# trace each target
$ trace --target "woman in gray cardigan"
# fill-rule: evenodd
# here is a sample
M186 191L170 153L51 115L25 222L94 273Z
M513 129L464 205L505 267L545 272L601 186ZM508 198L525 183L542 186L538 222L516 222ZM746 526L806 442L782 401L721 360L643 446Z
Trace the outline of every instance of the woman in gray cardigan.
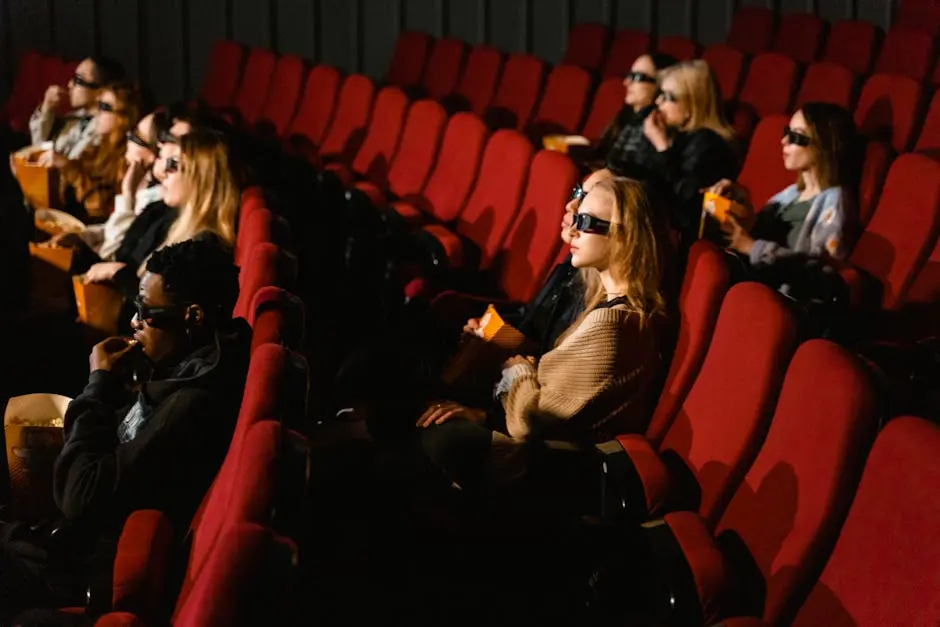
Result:
M852 160L857 153L855 127L851 115L841 107L826 103L807 103L793 115L781 141L785 169L797 173L797 181L771 198L766 206L758 213L753 227L750 231L731 215L725 230L729 249L743 256L751 276L789 292L793 282L800 282L802 272L808 267L819 267L819 262L844 258L848 252L856 215L855 200L857 184ZM711 188L712 192L727 196L751 209L746 190L728 180L723 180Z

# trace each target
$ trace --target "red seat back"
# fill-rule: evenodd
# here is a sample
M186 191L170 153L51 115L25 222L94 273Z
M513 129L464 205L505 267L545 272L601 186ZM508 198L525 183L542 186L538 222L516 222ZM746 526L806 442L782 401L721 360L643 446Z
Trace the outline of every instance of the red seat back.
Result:
M375 90L375 85L368 77L361 75L351 75L345 79L339 94L334 116L320 148L320 153L325 156L332 156L345 163L349 163L361 144L370 118Z
M778 28L773 47L773 51L786 55L803 64L809 64L816 60L826 35L827 25L819 16L811 13L786 13L782 17Z
M893 151L887 143L877 140L871 140L866 143L864 159L860 178L858 208L859 227L864 228L870 220L877 206L887 174L893 158Z
M260 114L270 92L275 67L277 60L275 54L269 50L261 48L253 48L249 54L241 84L234 99L233 106L237 109L244 120L249 123L254 123Z
M895 24L923 29L935 35L940 34L940 5L933 0L902 0L899 4L895 17Z
M289 292L280 288L270 286L259 289L256 293L251 304L249 323L252 328L252 337L251 350L252 354L263 344L275 344L291 350L301 350L305 331L305 317L303 301Z
M615 76L604 80L595 92L589 114L581 130L581 134L593 142L598 141L624 105L625 89L621 78Z
M880 283L883 291L880 305L885 309L896 309L904 303L911 283L933 248L940 230L940 163L922 155L911 153L899 156L891 167L876 210L855 246L850 259L852 265L862 269Z
M245 56L245 49L238 43L231 41L223 40L214 44L211 53L200 93L201 98L209 107L220 108L231 105L242 77L242 68Z
M242 209L246 216L236 238L235 255L236 266L243 267L246 262L248 253L256 244L264 242L273 242L273 232L274 214L262 204L251 207L251 201Z
M259 120L271 124L275 133L279 136L285 133L297 109L306 72L305 61L296 55L284 55L278 59L271 83L271 90L266 102L259 116Z
M385 78L386 82L403 88L415 86L420 84L432 43L432 38L427 34L416 31L403 31L398 36Z
M759 283L742 283L733 287L725 297L708 351L697 378L667 432L660 451L663 460L672 465L681 465L689 479L694 478L700 491L698 512L711 525L715 524L757 454L766 432L786 368L796 344L796 323L779 294ZM689 485L685 491L690 493L697 487Z
M365 179L387 189L389 172L392 159L397 148L409 103L407 95L396 86L387 86L379 91L376 97L369 127L364 140L352 163L352 169Z
M433 171L421 197L408 199L425 212L433 216L440 222L449 222L456 219L463 207L477 178L477 174L489 135L488 129L480 118L470 113L458 113L449 119Z
M606 25L597 23L581 23L573 26L570 31L564 56L561 63L575 65L591 71L598 71L604 62L610 37L610 32Z
M260 242L246 252L244 264L240 267L239 278L240 290L233 316L248 319L250 315L250 305L257 291L266 286L272 286L289 287L284 276L287 272L283 267L285 261L281 256L281 252L277 246L268 242Z
M752 60L748 72L739 100L751 106L760 117L787 113L796 87L798 67L795 61L786 56L776 53L769 52L760 54Z
M737 10L733 18L726 42L731 46L749 55L756 55L769 49L773 40L775 25L774 10L755 7L743 7Z
M940 516L940 427L921 419L905 417L891 420L878 436L866 463L865 470L847 518L824 571L793 622L796 627L867 625L934 625L940 622L940 529L936 522Z
M482 115L493 99L495 95L503 64L503 55L499 50L485 45L477 45L471 51L464 71L456 88L455 93L464 99L472 112L478 115Z
M875 74L867 80L862 90L855 112L855 121L861 134L874 138L887 140L896 152L905 152L914 142L914 131L923 97L923 89L920 83L906 76L883 74Z
M709 64L717 80L723 100L732 101L736 99L744 72L746 57L740 50L724 44L718 44L707 47L701 58Z
M807 102L826 102L836 104L850 111L853 109L857 83L857 79L854 73L842 65L831 61L815 62L807 68L794 104L794 110L798 109Z
M322 141L332 118L342 79L338 71L331 67L324 65L317 65L310 70L307 76L305 88L295 117L290 125L288 136L301 136L315 145L319 145Z
M410 105L402 133L400 146L397 151L388 177L390 190L399 197L420 193L427 182L432 169L447 119L447 114L443 107L434 100L422 100Z
M730 283L730 274L724 253L708 241L701 240L694 243L690 250L678 302L679 315L679 328L675 347L667 376L657 404L646 432L646 436L656 447L661 442L700 370L712 337L723 299Z
M824 340L810 340L797 350L787 371L771 426L761 450L730 502L717 528L718 545L731 536L743 544L758 571L749 574L767 583L764 598L751 598L757 612L763 607L763 618L773 624L786 623L819 573L843 523L861 475L865 458L877 432L878 414L874 382L860 360L841 347ZM748 569L742 565L740 571L743 577Z
M789 124L789 115L774 115L763 118L756 128L750 143L747 154L737 182L749 191L752 204L756 212L765 206L770 198L796 181L796 174L786 170L783 163L781 139L783 135L783 129Z
M543 132L571 134L576 132L582 120L587 99L592 86L592 78L585 69L572 65L559 65L554 68L548 76L539 106L533 117L533 126L539 127Z
M698 44L691 40L685 37L675 36L671 36L658 39L656 47L657 51L663 53L668 54L681 61L694 59L698 56L699 48Z
M940 91L936 91L933 97L927 112L925 121L914 148L917 151L923 151L940 152Z
M908 77L919 83L927 79L932 69L936 54L936 45L935 36L929 32L918 27L908 27L895 25L887 32L879 55L874 68L875 73L895 74Z
M435 42L425 70L422 84L429 97L436 99L441 99L450 94L455 90L469 47L465 42L452 38L444 38Z
M560 219L573 187L578 181L578 169L569 157L560 153L543 150L538 152L532 160L525 192L520 209L502 248L500 259L500 284L502 293L512 301L529 303L539 290L552 266L561 242L558 232Z
M841 20L832 25L821 60L839 63L858 75L867 75L872 68L882 35L878 28L869 22L860 20Z
M525 187L529 168L533 153L532 145L525 137L514 131L502 130L493 134L487 144L480 168L477 183L457 221L457 231L480 248L480 269L487 269L492 265L518 211Z
M17 69L11 93L4 106L3 111L6 120L20 120L31 112L41 102L43 90L48 86L41 84L41 70L43 62L43 56L38 52L30 50L23 53Z
M544 74L546 67L545 62L531 55L525 54L513 54L508 58L488 115L492 114L496 110L507 116L505 124L497 124L498 127L507 126L520 130L524 128L531 117L541 92Z
M648 52L651 46L651 38L647 32L637 29L622 29L616 32L604 65L602 74L604 78L616 77L622 80L630 70L635 60L640 56Z

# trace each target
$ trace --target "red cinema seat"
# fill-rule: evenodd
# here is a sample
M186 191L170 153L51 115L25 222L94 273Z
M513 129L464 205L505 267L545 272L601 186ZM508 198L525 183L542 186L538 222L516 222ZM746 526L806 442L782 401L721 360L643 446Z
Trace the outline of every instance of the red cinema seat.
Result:
M940 91L936 91L933 97L927 112L925 121L913 150L920 152L929 152L933 154L940 154Z
M752 60L739 97L734 117L734 126L740 137L749 137L758 119L771 115L787 113L796 87L798 64L788 57L777 53L767 52L759 55Z
M471 111L476 114L482 116L494 98L503 66L503 54L494 48L484 45L477 45L470 52L467 63L454 92L446 101L449 108L460 111Z
M803 77L794 105L794 110L798 109L806 102L826 102L839 105L852 112L856 94L857 80L856 75L840 64L829 61L814 63L808 67Z
M827 23L815 14L809 13L787 13L782 16L777 32L772 50L790 57L799 62L805 64L813 63L819 54L827 32Z
M451 94L456 88L470 46L462 41L452 38L445 38L435 41L424 74L422 84L423 90L428 97L440 100Z
M622 79L618 77L611 77L603 81L595 92L592 104L586 120L581 130L581 135L594 142L600 139L604 132L624 106L625 90Z
M271 89L277 59L274 53L266 49L254 48L249 54L240 86L232 104L234 110L243 122L254 125L260 115Z
M756 7L742 7L735 12L727 38L726 43L748 55L757 55L770 49L773 40L775 27L775 18L773 10Z
M651 39L649 33L638 29L621 29L615 34L601 75L605 78L616 77L622 79L629 73L633 63L640 56L647 53L651 47Z
M597 23L581 23L573 26L570 31L564 56L561 63L575 65L590 71L599 71L604 62L610 37L610 32L606 25Z
M372 111L373 100L375 93L375 85L368 77L361 75L351 75L345 79L339 94L333 119L319 148L319 155L325 159L346 163L350 163L362 144Z
M875 74L867 80L863 88L855 110L855 121L860 133L868 137L887 140L897 153L905 152L915 141L914 133L923 97L923 87L915 80L904 76L885 74Z
M342 79L338 71L330 66L319 65L312 68L307 75L304 91L300 101L296 115L286 131L287 145L296 152L309 151L313 154L316 146L320 145L323 140L332 119Z
M896 25L889 30L884 39L880 53L877 58L874 69L874 73L892 74L908 77L920 83L928 79L932 70L937 51L936 37L928 31L917 27L908 27Z
M660 38L657 42L656 48L658 52L668 54L681 61L694 59L698 56L699 50L698 44L688 38L677 36Z
M211 51L208 65L200 92L200 99L209 107L215 109L221 109L232 105L242 77L242 71L245 58L245 49L239 44L233 41L223 40L214 44Z
M30 116L34 109L40 104L46 85L41 84L41 70L43 58L39 52L33 51L25 51L21 58L16 73L11 93L0 112L0 119L15 130L25 130Z
M520 130L524 129L531 117L541 93L543 80L546 68L545 62L531 55L525 54L513 54L507 59L495 96L484 117L490 126L495 129L506 128Z
M266 286L276 286L288 289L292 287L297 274L296 261L290 254L283 251L275 244L267 242L260 242L248 251L245 262L239 273L240 293L232 316L248 319L251 315L250 306L257 291Z
M726 44L718 44L707 47L702 55L702 59L708 63L714 73L719 86L722 98L726 102L733 101L737 98L744 72L746 57L741 51Z
M555 133L564 134L571 134L577 131L583 118L585 106L592 87L592 78L585 69L572 65L559 65L554 68L548 76L540 103L527 130L532 137L540 141L542 136Z
M432 45L432 39L429 35L416 31L403 31L398 35L385 79L386 83L404 88L419 86Z
M763 118L755 130L749 146L748 152L738 178L738 183L748 191L753 208L758 211L765 206L770 198L796 181L796 174L785 169L783 162L781 141L784 129L789 123L790 115L774 115Z
M838 63L860 76L865 76L871 71L882 37L881 31L870 22L858 20L841 20L834 23L828 36L821 60Z
M284 55L278 59L271 82L271 89L264 106L259 115L256 126L263 127L269 127L275 136L280 137L285 133L297 110L306 73L306 66L304 60L295 55Z
M251 351L252 355L263 344L274 344L295 351L301 349L305 333L305 317L304 304L300 299L289 292L280 288L270 286L259 289L255 294L250 309L251 315L248 321L253 329Z

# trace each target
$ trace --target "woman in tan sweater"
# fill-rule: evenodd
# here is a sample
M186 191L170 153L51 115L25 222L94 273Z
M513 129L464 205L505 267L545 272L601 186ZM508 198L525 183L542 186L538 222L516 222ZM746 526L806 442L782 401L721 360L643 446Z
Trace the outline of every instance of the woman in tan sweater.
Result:
M484 480L507 480L519 476L524 470L522 443L535 440L603 441L619 433L643 431L648 423L662 361L660 350L662 324L666 308L662 285L663 265L668 239L660 218L664 213L653 208L641 184L631 179L616 178L599 183L584 197L571 226L572 265L582 272L585 288L585 311L557 341L557 345L539 359L521 354L506 361L493 393L505 415L505 425L483 410L448 401L432 402L417 422L422 450L458 485Z

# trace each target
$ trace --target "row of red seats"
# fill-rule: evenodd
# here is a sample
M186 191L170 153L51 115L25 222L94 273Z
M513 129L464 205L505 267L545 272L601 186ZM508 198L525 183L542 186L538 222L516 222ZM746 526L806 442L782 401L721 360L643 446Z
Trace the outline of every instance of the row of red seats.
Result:
M79 63L67 61L55 55L44 55L35 51L26 51L21 59L11 93L0 112L0 122L16 132L27 132L29 119L36 107L42 102L46 89L51 85L66 86L74 75ZM68 102L66 98L61 104L62 114L68 110Z
M625 435L600 448L605 452L608 489L622 482L617 469L628 467L639 483L617 491L608 517L638 521L661 516L679 545L693 576L702 618L713 620L742 610L778 625L791 619L834 548L878 426L879 405L870 373L856 357L826 340L812 340L797 348L797 324L783 298L755 282L738 285L726 293L730 278L720 250L701 241L692 247L681 293L679 339L663 392L645 435ZM940 470L928 451L940 441L940 428L912 418L889 424L879 439L862 487L883 482L882 473L899 443L916 448L906 468L932 485L940 480ZM886 624L876 620L900 599L908 599L903 582L936 579L935 555L903 563L912 570L862 574L865 587L890 578L886 593L859 610L859 624ZM879 532L855 523L852 536L843 535L835 549L837 557L858 549L853 542ZM913 499L922 513L913 525L922 533L932 529L928 513L940 508L940 501ZM912 617L938 611L936 587L909 607ZM898 538L891 536L870 551L868 559L887 560ZM913 496L922 489L894 469L887 475L899 479L898 491ZM891 499L890 507L880 503L878 510L895 525L906 518L891 508L908 506ZM839 586L833 593L859 605L852 586ZM748 586L747 581L761 581L763 586ZM920 542L902 543L914 550Z

